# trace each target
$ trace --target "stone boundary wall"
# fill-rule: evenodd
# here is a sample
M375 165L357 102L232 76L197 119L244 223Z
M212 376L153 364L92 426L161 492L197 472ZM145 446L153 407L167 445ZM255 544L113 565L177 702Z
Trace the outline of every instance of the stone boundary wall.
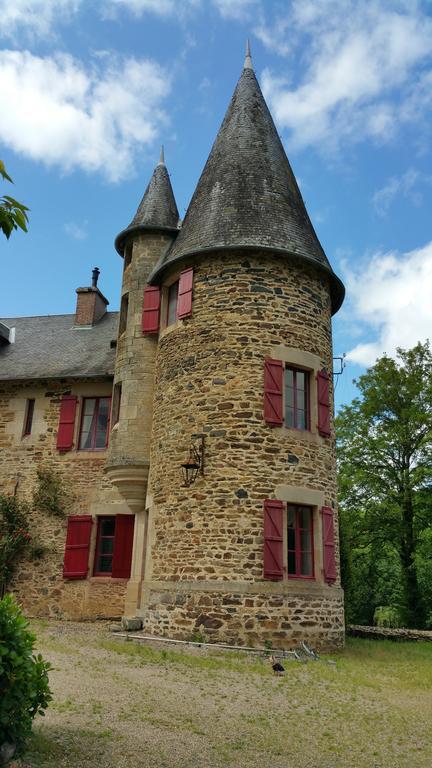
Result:
M396 641L427 641L432 642L432 631L428 631L400 628L386 628L357 625L348 625L346 632L349 636L373 639L388 639Z

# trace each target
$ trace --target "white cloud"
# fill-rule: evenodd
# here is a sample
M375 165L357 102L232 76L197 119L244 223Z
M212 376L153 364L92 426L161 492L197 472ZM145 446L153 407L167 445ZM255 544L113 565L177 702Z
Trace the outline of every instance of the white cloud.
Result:
M291 142L296 148L311 145L336 147L343 139L357 141L365 137L371 137L379 141L389 141L397 131L400 122L417 119L419 105L423 110L431 106L430 71L417 72L416 67L428 65L432 58L432 19L423 13L417 3L389 2L364 2L360 0L295 0L287 13L270 27L264 23L257 25L256 33L266 46L280 53L301 53L304 75L296 86L266 69L262 79L264 93L270 103L278 124L291 132Z
M157 64L149 60L98 60L92 70L85 70L81 63L67 55L40 58L25 51L1 51L0 56L0 79L3 105L8 106L0 111L0 141L16 152L49 165L57 165L66 171L78 167L90 172L99 171L112 181L125 177L132 171L135 151L154 142L166 118L161 106L170 89L170 76Z
M87 222L86 220L82 226L80 226L73 222L65 223L64 229L67 234L74 239L79 240L83 240L87 238L88 234L86 228Z
M213 3L223 18L237 20L245 20L249 18L251 11L259 5L259 0L213 0Z
M201 0L181 0L180 3L175 0L110 0L104 5L103 14L109 16L111 12L122 7L126 7L131 12L138 17L146 13L150 13L162 17L172 17L176 21L178 16L183 16L189 11L197 7L201 4Z
M82 0L0 0L0 36L14 40L23 30L35 37L45 37L50 35L55 22L57 23L60 19L65 20L78 11Z
M374 335L376 340L357 344L348 354L347 358L362 365L369 366L382 354L394 355L396 347L409 348L431 336L432 326L432 241L423 247L404 254L399 254L395 252L374 254L366 267L353 272L345 267L345 276L347 284L347 292L353 317L363 325L364 335Z
M392 176L383 187L374 193L372 200L376 213L381 216L385 216L394 200L399 195L410 200L415 205L420 205L423 198L421 191L417 188L420 183L430 183L431 179L423 174L412 168L411 168L400 177Z

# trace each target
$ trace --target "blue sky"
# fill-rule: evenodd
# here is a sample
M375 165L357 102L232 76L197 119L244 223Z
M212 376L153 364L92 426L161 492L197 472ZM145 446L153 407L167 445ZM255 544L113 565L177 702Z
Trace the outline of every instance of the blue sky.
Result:
M31 208L29 234L14 233L9 242L0 239L1 276L0 313L4 316L73 313L76 287L89 284L92 266L101 268L100 287L110 301L110 309L118 309L122 263L112 246L115 235L129 223L143 194L163 144L179 211L183 217L243 66L245 39L250 36L255 70L285 146L317 233L333 267L347 285L347 300L334 321L334 354L347 353L347 369L337 382L336 401L348 402L355 392L351 382L384 351L392 355L397 345L408 347L432 334L432 175L431 144L432 105L432 4L413 0L294 0L285 3L268 0L45 0L0 0L0 155L16 184L0 193L12 194Z

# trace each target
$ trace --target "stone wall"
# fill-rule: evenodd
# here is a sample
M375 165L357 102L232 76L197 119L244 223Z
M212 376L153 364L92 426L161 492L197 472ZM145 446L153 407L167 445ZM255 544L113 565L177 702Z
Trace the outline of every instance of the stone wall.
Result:
M146 561L141 606L146 630L186 637L198 624L201 613L217 639L258 643L272 632L281 646L296 639L296 631L319 638L319 644L340 645L343 635L343 605L339 579L330 587L323 580L320 505L335 508L337 537L335 440L321 437L313 421L309 432L283 428L272 429L263 420L263 381L265 357L279 357L297 364L299 355L318 360L317 367L332 370L330 301L327 277L310 268L268 254L236 252L202 256L194 269L193 316L161 331L156 362L151 461L147 505L149 510ZM263 502L266 497L311 504L314 509L315 580L287 579L271 585L273 605L265 598L269 583L263 580ZM180 468L193 434L205 434L205 471L190 488L182 487ZM223 596L211 586L226 582L227 590ZM311 369L311 392L315 396L315 371ZM255 598L244 597L249 585L255 589ZM177 276L174 271L165 277L168 284ZM177 583L185 600L180 606Z
M82 451L73 450L63 453L57 452L56 443L61 395L73 393L79 397L97 395L111 395L112 382L108 379L102 381L45 381L0 383L0 491L9 494L17 493L18 498L31 501L37 481L36 472L39 466L48 467L60 476L71 498L67 514L100 514L109 508L123 510L122 502L103 473L106 452ZM69 618L122 616L123 612L126 580L90 577L86 580L68 581L63 579L62 572L67 523L66 519L40 513L33 509L29 518L33 540L47 548L41 559L23 561L11 586L28 616L53 616ZM22 436L27 398L35 398L35 408L31 435ZM96 527L94 524L90 555L90 574L95 544ZM79 416L77 412L75 436L75 447L78 440Z

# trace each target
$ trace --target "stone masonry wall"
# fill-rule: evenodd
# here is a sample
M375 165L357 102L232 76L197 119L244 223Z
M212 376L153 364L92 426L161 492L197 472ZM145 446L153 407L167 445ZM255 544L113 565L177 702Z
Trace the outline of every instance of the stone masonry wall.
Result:
M8 494L16 493L19 498L31 501L37 481L36 474L38 466L49 467L61 476L65 489L72 495L68 514L92 514L95 505L103 511L105 503L120 503L115 491L103 473L106 452L82 451L73 450L63 453L56 451L56 442L61 395L73 393L78 396L111 395L112 381L62 381L0 383L0 492ZM52 616L70 618L122 616L123 612L126 579L91 578L75 581L64 580L62 576L67 520L32 510L30 518L31 532L34 541L47 548L41 560L25 559L20 566L11 587L28 616ZM26 399L35 398L35 408L31 435L22 438ZM96 529L94 524L90 560L91 571ZM75 446L78 438L79 413L77 409Z
M299 350L316 357L320 367L332 371L331 317L328 279L317 270L266 254L237 252L201 256L194 268L193 316L161 331L156 366L151 460L148 498L149 518L146 564L141 611L147 631L187 636L205 615L204 626L220 640L263 641L271 633L280 645L293 641L296 631L319 639L320 644L338 645L343 638L343 604L339 578L332 587L324 583L322 569L321 522L318 507L327 504L335 509L337 537L335 442L319 436L314 422L309 432L283 428L272 429L263 421L263 381L265 356L279 358L282 348ZM263 500L270 497L295 502L303 490L317 500L314 515L315 580L287 579L271 584L273 603L265 598L270 583L263 580ZM205 473L189 488L182 487L180 468L193 433L205 434ZM316 383L311 373L311 393L316 399ZM250 588L256 596L245 596ZM220 595L221 582L227 591ZM176 277L172 272L166 282Z

